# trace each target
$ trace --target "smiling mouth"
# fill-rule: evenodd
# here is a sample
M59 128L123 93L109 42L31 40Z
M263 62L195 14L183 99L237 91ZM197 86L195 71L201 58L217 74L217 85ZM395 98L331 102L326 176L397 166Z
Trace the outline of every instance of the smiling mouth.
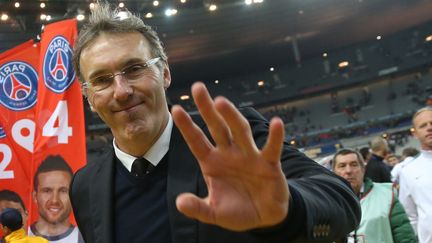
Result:
M133 110L141 104L142 103L137 103L139 104L136 104L129 106L121 108L122 109L115 110L115 112L128 112Z
M61 211L61 209L59 208L50 208L49 211L55 213L57 213Z

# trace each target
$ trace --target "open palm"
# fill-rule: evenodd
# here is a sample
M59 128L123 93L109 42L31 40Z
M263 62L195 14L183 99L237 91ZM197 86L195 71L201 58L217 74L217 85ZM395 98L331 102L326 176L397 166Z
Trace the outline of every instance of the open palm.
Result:
M280 165L280 159L284 137L284 130L283 123L279 118L275 118L270 122L269 136L262 150L258 149L253 139L249 123L233 105L226 98L218 97L213 101L203 83L201 83L197 83L192 86L192 95L196 105L211 134L215 144L211 143L202 130L195 124L187 113L180 106L173 106L172 111L173 119L199 163L203 176L208 188L208 197L200 198L190 193L186 193L179 195L176 202L179 210L186 215L205 223L214 224L232 230L239 231L275 225L283 220L287 215L288 211L289 193L287 183Z

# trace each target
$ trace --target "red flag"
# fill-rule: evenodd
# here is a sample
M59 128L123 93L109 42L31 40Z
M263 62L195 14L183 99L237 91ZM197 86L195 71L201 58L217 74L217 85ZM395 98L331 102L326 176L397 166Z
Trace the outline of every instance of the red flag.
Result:
M62 21L47 25L41 37L41 52L40 56L38 92L35 119L36 123L33 160L33 175L41 161L45 159L48 155L61 155L72 168L75 171L86 163L85 130L83 104L81 89L72 66L72 46L77 35L77 21L75 19ZM36 210L35 206L31 212L31 221L35 220Z
M30 40L22 44L1 54L0 55L0 190L8 189L14 191L19 194L27 208L29 207L31 198L31 167L35 126L34 118L35 110L34 110L37 99L37 92L39 53L40 48L39 44Z

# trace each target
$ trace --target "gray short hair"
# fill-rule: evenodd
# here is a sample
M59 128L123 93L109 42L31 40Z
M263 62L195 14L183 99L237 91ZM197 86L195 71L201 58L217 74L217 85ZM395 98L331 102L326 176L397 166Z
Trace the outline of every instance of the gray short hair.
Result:
M370 143L370 147L373 152L388 150L388 144L387 140L380 136L373 138Z
M123 33L138 32L142 34L150 44L151 50L153 57L160 57L163 61L167 62L167 56L164 50L163 45L155 31L150 26L145 24L139 16L135 15L129 11L116 8L111 8L110 4L105 2L98 2L92 11L88 22L81 30L76 41L73 56L73 65L80 82L85 82L80 71L80 56L82 51L95 39L103 32L112 33Z
M336 165L336 160L337 156L341 155L354 154L355 154L360 165L363 169L365 167L365 163L362 156L358 151L352 149L346 148L345 148L338 150L334 155L332 161L332 167L333 171Z

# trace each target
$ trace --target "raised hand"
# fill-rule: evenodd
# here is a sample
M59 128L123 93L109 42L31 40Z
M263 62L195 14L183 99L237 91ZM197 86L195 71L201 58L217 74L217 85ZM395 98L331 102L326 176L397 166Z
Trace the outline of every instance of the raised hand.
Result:
M270 124L268 139L262 150L258 149L253 139L251 129L247 120L234 106L230 101L223 97L218 97L213 101L203 83L195 83L192 87L192 95L199 112L206 124L215 143L213 145L203 132L183 109L177 105L172 108L172 115L175 123L181 132L193 154L198 160L203 176L208 188L208 197L200 198L190 193L184 193L178 196L176 202L177 208L188 217L194 218L202 222L212 224L235 231L239 231L275 225L283 220L288 215L289 193L288 186L284 175L281 169L280 160L284 137L284 129L283 122L278 118L273 118Z

